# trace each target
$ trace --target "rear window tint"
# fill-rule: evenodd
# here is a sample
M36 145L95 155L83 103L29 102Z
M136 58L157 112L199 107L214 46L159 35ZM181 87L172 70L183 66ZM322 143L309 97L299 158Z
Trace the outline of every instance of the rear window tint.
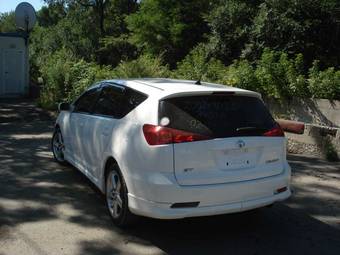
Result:
M229 95L213 95L209 96L198 96L182 97L167 99L160 102L159 115L159 124L167 123L166 127L172 128L219 138L238 136L258 136L271 129L275 126L275 122L271 116L268 110L260 99L254 97ZM165 122L163 118L168 118Z
M86 113L90 113L95 102L100 93L100 91L98 88L94 88L89 90L79 97L77 100L74 104L74 112Z
M107 116L119 119L125 116L145 100L146 100L147 96L129 88L125 88L123 92L119 90L113 86L107 86L103 88L99 98L94 108L93 113L105 116Z

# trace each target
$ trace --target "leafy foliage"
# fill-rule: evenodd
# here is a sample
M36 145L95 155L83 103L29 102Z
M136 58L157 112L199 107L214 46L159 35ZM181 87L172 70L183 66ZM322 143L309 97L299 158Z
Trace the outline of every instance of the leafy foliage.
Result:
M305 87L305 81L304 77L299 69L302 60L301 55L297 55L295 59L289 59L287 53L271 51L266 48L257 64L257 67L255 73L257 78L259 82L259 85L267 96L277 98L290 98L297 95L299 92L301 97L306 94Z
M44 81L44 85L41 92L40 103L44 108L55 108L57 102L66 101L72 101L91 85L97 81L105 79L112 78L114 72L108 67L101 67L94 63L90 63L83 60L78 60L71 55L71 54L64 49L53 53L46 61L40 70Z
M213 58L209 58L209 54L207 50L204 45L200 44L189 53L178 65L178 69L173 72L173 76L176 78L186 79L193 80L198 80L214 82L222 82L226 74L226 70L224 65L220 61Z
M183 58L190 50L194 45L203 40L203 36L208 30L207 25L203 18L204 13L209 9L209 1L199 0L178 1L172 0L143 0L140 4L140 8L138 12L127 17L126 21L131 32L131 39L137 46L150 54L156 55L163 54L165 61L173 67L177 61Z
M141 55L138 59L130 61L124 61L119 64L114 70L115 77L122 78L133 78L154 77L166 77L169 75L169 71L167 67L162 65L161 57L152 57L148 55Z
M310 97L334 99L340 99L340 71L336 71L333 67L322 71L318 66L317 60L306 75L304 72L303 56L299 54L290 59L287 53L265 49L259 60L254 65L246 60L240 60L236 61L227 68L227 72L225 84L251 90L257 91L263 94L263 96L279 99L285 99L295 97Z
M117 66L122 60L127 60L132 59L137 57L137 49L134 45L129 42L126 34L124 34L119 37L107 36L101 39L99 43L100 43L100 47L97 51L96 58L97 62L113 66Z
M183 1L167 0L44 0L46 4L37 14L38 23L30 35L30 77L34 83L42 76L44 81L40 102L50 108L61 100L71 100L80 93L93 82L101 78L156 77L170 77L215 82L257 91L268 97L279 99L297 97L312 97L334 99L340 99L340 2L336 0L256 0L252 1L240 0L218 0L214 1L194 0ZM16 32L14 13L0 13L0 32Z
M250 2L252 1L229 0L221 1L221 2L210 14L207 18L211 31L211 35L209 38L209 47L212 54L221 60L226 64L230 64L235 59L239 57L244 47L248 40L252 19L255 14L254 6Z
M9 12L7 13L0 13L0 32L15 32L16 30L15 19L14 12Z
M340 71L336 71L333 67L325 69L327 70L320 71L318 65L319 61L315 61L309 71L309 89L313 97L319 98L340 99Z
M265 48L269 48L284 51L290 54L302 53L307 59L307 63L311 63L315 59L320 59L326 65L339 65L340 57L338 44L340 43L340 38L337 33L339 26L337 22L340 18L335 10L340 7L338 2L330 0L282 0L278 1L274 0L265 0L258 6L259 10L252 24L249 35L249 40L244 53L255 60Z
M262 88L260 87L259 82L255 73L255 68L251 65L249 61L245 60L238 60L240 61L235 61L233 64L228 67L227 72L225 83L227 85L239 87L245 89L257 91L262 93L264 92Z

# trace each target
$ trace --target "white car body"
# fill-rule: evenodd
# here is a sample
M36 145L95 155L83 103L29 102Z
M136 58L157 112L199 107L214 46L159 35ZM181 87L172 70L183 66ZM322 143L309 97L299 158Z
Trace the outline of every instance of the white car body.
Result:
M128 207L133 214L162 219L170 219L223 214L243 211L265 206L286 199L291 195L290 188L290 180L291 170L286 158L286 137L241 136L180 143L157 145L149 145L143 133L143 124L159 125L159 102L163 99L187 96L208 95L215 93L233 93L237 96L243 96L261 98L258 93L231 87L205 83L198 85L193 81L162 79L133 79L129 80L109 80L102 83L127 87L146 94L148 98L121 119L93 114L86 114L69 111L61 111L55 124L62 131L65 147L64 158L88 177L101 191L105 193L105 170L108 160L113 158L118 164L126 183L128 191ZM93 88L101 86L97 84Z

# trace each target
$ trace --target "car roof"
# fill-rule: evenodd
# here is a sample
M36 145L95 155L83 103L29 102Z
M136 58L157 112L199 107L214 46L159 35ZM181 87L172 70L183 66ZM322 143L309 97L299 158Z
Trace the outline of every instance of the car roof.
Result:
M257 97L261 97L260 94L255 92L228 86L217 84L205 82L199 82L201 83L196 85L197 81L189 80L185 80L162 78L140 78L136 79L118 79L106 80L102 82L113 83L123 85L147 94L149 95L156 96L162 98L172 95L180 94L184 94L204 92L234 92L240 94L245 94Z

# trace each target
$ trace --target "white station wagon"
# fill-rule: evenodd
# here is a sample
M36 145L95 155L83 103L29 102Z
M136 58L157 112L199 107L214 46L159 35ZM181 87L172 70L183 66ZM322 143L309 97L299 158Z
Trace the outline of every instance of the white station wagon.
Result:
M55 130L52 141L52 148L55 159L60 163L69 162L82 172L105 194L108 210L115 224L122 226L129 224L136 215L162 219L171 219L222 214L245 211L269 205L287 198L291 195L290 186L291 169L286 159L286 141L283 131L270 114L258 93L231 87L208 83L183 80L161 79L131 79L129 80L106 80L93 85L72 104L64 103L59 105L60 112L55 125Z

